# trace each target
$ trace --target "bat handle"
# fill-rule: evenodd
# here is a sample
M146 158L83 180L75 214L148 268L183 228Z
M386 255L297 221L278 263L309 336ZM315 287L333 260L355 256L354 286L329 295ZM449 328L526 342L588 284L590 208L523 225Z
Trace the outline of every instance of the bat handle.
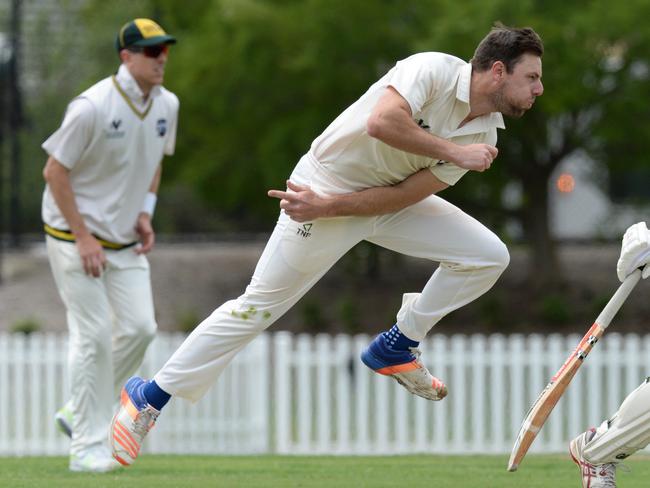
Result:
M597 318L596 322L602 329L606 329L609 325L612 319L616 314L631 292L640 280L642 271L641 269L637 269L626 278L609 301Z

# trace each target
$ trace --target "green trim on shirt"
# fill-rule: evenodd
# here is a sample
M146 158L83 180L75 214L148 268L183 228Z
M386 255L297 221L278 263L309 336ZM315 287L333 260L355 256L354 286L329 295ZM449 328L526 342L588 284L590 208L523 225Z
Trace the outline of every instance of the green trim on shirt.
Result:
M138 117L142 120L146 117L149 112L151 108L153 103L153 99L150 99L148 104L144 112L139 111L135 106L130 98L122 88L119 84L114 74L111 78L115 87L122 97L123 97L127 104Z

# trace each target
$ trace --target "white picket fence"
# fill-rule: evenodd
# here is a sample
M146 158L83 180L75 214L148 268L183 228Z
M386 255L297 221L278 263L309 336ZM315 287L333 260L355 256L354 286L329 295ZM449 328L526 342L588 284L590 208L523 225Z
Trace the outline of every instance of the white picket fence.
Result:
M270 450L269 439L269 336L261 336L237 356L225 373L202 400L196 404L173 398L164 411L165 421L159 422L144 445L144 452L160 453L221 454L265 453ZM58 431L53 420L53 415L67 400L69 391L67 373L67 335L29 335L0 333L0 456L17 455L54 455L67 454L70 440ZM139 374L149 378L159 369L186 337L181 334L159 333L149 348Z
M422 344L423 358L434 374L444 379L449 387L449 396L441 402L430 402L408 394L392 380L370 372L358 359L360 351L372 338L364 336L293 335L283 332L261 335L237 356L206 396L195 405L177 398L168 404L146 444L146 452L222 454L269 453L294 454L361 454L438 453L443 454L508 453L528 408L580 339L578 335L447 336L435 335ZM0 456L66 454L69 441L56 430L51 416L67 398L66 365L67 341L62 335L0 335ZM650 370L650 336L609 334L596 346L533 445L531 452L565 452L568 439L613 413L627 393L636 387ZM146 377L155 372L183 340L183 336L160 333L150 348L140 373Z

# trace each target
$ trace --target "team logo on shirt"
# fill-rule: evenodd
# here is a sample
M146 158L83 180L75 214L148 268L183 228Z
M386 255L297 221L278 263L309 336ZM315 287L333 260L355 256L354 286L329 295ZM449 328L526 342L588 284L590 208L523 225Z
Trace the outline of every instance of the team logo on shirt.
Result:
M110 123L108 128L105 132L107 138L110 139L121 138L125 136L125 131L120 129L122 123L122 119L113 119Z
M163 118L157 120L156 126L156 130L159 136L162 137L166 134L167 130L167 120Z

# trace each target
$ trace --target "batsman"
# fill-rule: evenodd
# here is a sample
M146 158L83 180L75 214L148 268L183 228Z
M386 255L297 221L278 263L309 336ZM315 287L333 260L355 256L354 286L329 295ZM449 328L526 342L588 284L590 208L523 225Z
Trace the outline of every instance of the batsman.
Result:
M418 53L400 61L329 125L297 164L284 191L270 190L269 195L280 200L281 214L245 292L238 298L224 303L198 326L150 382L134 376L123 387L120 411L115 414L111 431L113 454L123 464L131 464L139 453L141 443L171 395L198 401L232 359L248 343L282 316L352 247L364 240L400 253L440 263L421 293L405 293L394 325L376 337L361 354L362 362L379 374L391 376L412 393L429 400L441 400L448 392L443 381L433 376L420 359L419 345L430 329L446 315L479 297L492 287L510 261L507 248L491 230L435 194L456 183L468 171L485 172L497 156L497 129L504 128L503 116L521 117L542 93L542 41L534 30L497 25L479 44L470 63L439 51Z
M615 478L617 465L635 452L644 448L650 443L650 378L646 378L640 386L630 393L613 416L606 420L598 427L589 429L572 440L569 447L571 457L581 470L582 484L584 488L616 488ZM645 222L640 222L628 228L623 237L621 252L617 265L617 275L621 282L636 269L643 267L642 278L647 278L650 274L650 232L647 228Z

